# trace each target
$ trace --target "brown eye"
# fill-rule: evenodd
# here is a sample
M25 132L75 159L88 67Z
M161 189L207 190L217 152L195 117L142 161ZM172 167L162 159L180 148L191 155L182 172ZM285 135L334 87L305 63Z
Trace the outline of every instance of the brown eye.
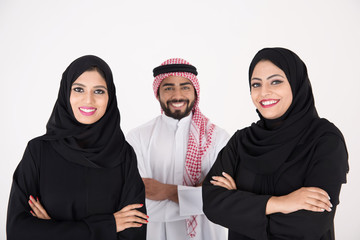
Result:
M98 89L93 92L96 94L103 94L106 92L104 90Z
M84 92L83 88L79 87L75 87L74 89L73 87L73 91L81 93Z

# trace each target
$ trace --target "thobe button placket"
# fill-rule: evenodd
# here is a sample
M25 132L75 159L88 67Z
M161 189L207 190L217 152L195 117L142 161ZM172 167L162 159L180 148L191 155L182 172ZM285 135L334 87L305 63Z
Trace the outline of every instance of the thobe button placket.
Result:
M183 125L181 121L179 121L176 126L175 135L175 156L174 154L175 160L174 179L175 184L180 185L184 184L183 183L183 179L184 161L186 155L184 155L184 130Z

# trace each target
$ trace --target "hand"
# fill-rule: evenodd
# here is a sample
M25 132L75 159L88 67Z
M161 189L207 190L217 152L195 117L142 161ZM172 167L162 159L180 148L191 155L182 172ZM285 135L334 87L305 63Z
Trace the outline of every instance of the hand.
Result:
M286 214L294 212L300 210L306 210L316 212L322 212L326 211L330 212L332 205L330 201L330 198L326 191L316 187L303 187L287 195L276 197L274 196L269 199L266 208L266 214L271 214L276 212L280 212Z
M140 227L144 224L146 224L149 222L145 219L148 219L149 217L143 213L135 209L143 207L143 204L131 204L133 205L128 205L123 208L119 211L113 214L116 222L116 231L119 232L124 230L128 228L136 227Z
M44 208L41 204L38 198L37 197L36 201L34 197L30 195L29 200L28 202L32 210L30 212L33 216L38 218L41 219L49 220L51 219Z
M214 180L210 180L210 184L211 183L216 186L219 186L225 188L229 190L236 190L237 188L234 179L228 174L224 172L222 172L223 177L221 176L213 176L212 179Z
M178 199L177 186L178 185L164 184L156 180L149 178L142 178L143 181L145 186L145 190L146 198L153 200L159 201L163 200L167 200L167 199L178 203Z

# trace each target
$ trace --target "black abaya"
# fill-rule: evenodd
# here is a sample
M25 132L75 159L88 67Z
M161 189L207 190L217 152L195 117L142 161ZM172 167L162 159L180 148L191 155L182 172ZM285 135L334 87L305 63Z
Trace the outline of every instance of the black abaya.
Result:
M128 229L116 234L116 226L113 214L129 204L144 203L144 186L138 173L136 161L133 161L135 154L131 147L127 153L128 157L119 166L112 168L91 168L67 161L57 153L48 141L36 139L29 142L21 162L15 172L13 182L8 209L7 232L7 238L10 240L14 239L61 240L67 239L86 240L92 239L96 240L135 239L145 239L146 227ZM28 201L30 195L39 197L44 207L52 220L43 220L31 216ZM145 212L145 207L139 210Z
M284 71L289 82L293 96L293 100L288 110L280 118L271 120L264 118L259 112L260 120L248 127L236 132L225 147L219 154L215 163L205 179L203 185L203 210L207 217L214 222L229 228L229 239L254 239L258 240L275 239L315 239L330 240L334 239L334 228L333 221L336 207L339 203L339 196L341 185L346 182L346 175L348 171L348 157L344 139L340 131L331 123L325 119L319 119L314 104L314 100L305 65L297 55L286 49L278 48L260 50L254 58L250 66L249 75L249 82L256 64L260 61L268 60ZM331 212L314 212L302 210L288 214L277 213L269 215L265 214L267 202L271 196L284 196L302 187L318 187L326 191L330 196L333 207ZM210 184L211 176L221 176L224 171L232 176L236 183L237 190L230 190Z
M132 228L116 233L116 224L113 214L129 204L145 204L139 211L146 212L145 203L145 189L137 168L136 156L131 146L126 142L120 127L120 118L112 75L110 68L102 59L91 55L78 58L63 73L57 100L47 126L46 134L30 141L26 149L23 157L14 174L8 209L7 224L7 236L8 240L33 239L42 240L57 239L61 240L68 239L87 240L146 239L146 225L139 228ZM74 116L70 102L70 95L72 83L84 72L90 70L97 70L105 79L109 98L106 111L100 120L92 124L83 124L78 122ZM38 197L51 219L47 220L38 219L30 214L30 208L28 201L30 195Z
M275 172L270 175L260 175L245 166L239 155L239 140L247 129L243 129L235 133L226 146L219 154L216 161L203 184L203 196L204 212L210 220L225 227L229 228L229 240L254 239L318 239L327 240L334 239L334 231L333 220L337 204L339 204L339 195L343 177L347 169L341 168L341 162L346 162L347 158L346 148L341 138L335 134L329 133L321 136L311 148L306 143L310 139L304 139L304 143L300 144L289 158L296 158L299 153L306 149L306 157L296 162L290 161L285 163ZM277 213L269 215L265 215L266 204L271 196L282 196L304 187L318 187L325 190L329 195L334 206L331 212L318 213L303 210L288 214ZM221 176L223 172L229 173L235 180L238 190L230 190L212 185L210 181L212 176ZM318 120L331 127L333 126L325 120Z

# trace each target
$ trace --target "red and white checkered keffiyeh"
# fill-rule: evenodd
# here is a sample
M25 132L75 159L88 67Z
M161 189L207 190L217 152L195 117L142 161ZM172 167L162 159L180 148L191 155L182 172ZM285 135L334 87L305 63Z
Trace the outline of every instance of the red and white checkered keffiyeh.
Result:
M208 118L201 113L199 108L200 90L198 79L193 73L185 72L173 72L169 73L166 73L156 76L153 83L153 88L156 99L158 97L158 90L162 81L169 76L180 76L189 79L194 87L197 94L197 98L192 110L193 114L190 129L187 150L183 183L187 186L195 186L199 184L201 176L201 167L202 159L212 142L212 135L215 128L215 125L210 122ZM189 237L192 238L196 236L196 232L195 230L197 226L196 216L192 216L186 220L187 229ZM178 64L191 64L181 58L172 58L162 63L161 65Z

